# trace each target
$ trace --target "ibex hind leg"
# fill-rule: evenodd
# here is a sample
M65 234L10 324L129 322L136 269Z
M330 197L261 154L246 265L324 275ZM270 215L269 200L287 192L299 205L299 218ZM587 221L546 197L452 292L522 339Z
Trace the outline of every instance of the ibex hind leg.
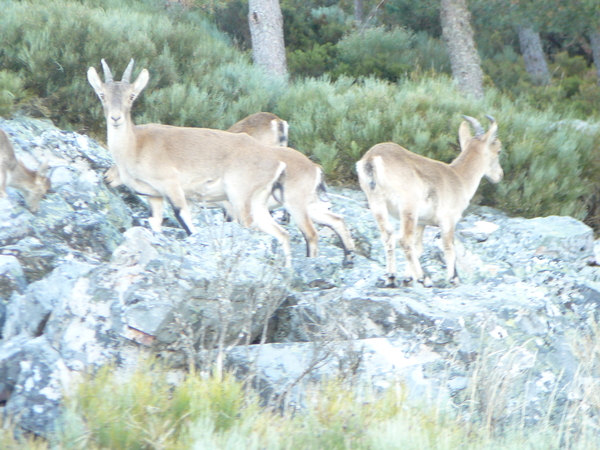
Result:
M381 235L381 239L386 253L386 274L383 287L390 288L398 287L396 276L396 255L395 251L396 245L396 234L393 226L389 219L389 213L384 199L376 193L366 190L369 206ZM361 184L362 187L362 179Z
M318 206L309 209L309 213L312 220L318 224L329 227L337 234L341 241L344 251L343 267L352 267L354 263L355 245L350 233L342 217L330 211L324 202Z
M305 209L301 208L296 208L290 207L288 211L289 211L291 217L301 231L305 239L307 250L306 257L318 257L318 233L309 215Z
M455 226L447 226L442 232L442 241L444 254L446 262L447 270L447 281L454 285L460 284L460 280L456 268L456 254L454 242L454 234Z
M285 258L285 265L289 270L292 266L291 251L289 235L286 230L282 227L274 220L265 204L262 205L253 205L253 210L252 215L254 220L253 225L261 231L262 231L275 237L282 247Z
M406 259L406 271L404 279L405 285L415 280L421 283L426 287L431 287L432 283L430 277L426 276L419 261L419 257L422 250L417 243L417 237L422 237L423 227L417 224L416 215L411 211L404 211L401 215L400 244L404 252Z

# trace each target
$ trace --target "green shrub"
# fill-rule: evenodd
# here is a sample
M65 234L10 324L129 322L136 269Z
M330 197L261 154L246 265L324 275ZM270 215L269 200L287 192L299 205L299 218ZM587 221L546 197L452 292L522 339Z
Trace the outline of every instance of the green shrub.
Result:
M85 128L97 133L105 127L100 105L86 79L86 69L92 65L98 67L101 58L106 58L118 80L129 58L134 58L138 69L148 67L151 76L148 90L158 101L169 100L166 104L153 102L153 97L142 95L134 110L134 114L157 121L182 125L215 127L224 124L223 109L235 115L267 108L278 88L266 85L259 70L253 68L248 59L233 49L227 40L202 18L193 12L167 12L154 2L127 1L121 6L106 9L63 0L52 0L44 2L15 2L0 1L3 12L0 18L0 69L19 76L28 92L44 100L43 105L53 121L64 128ZM192 97L181 95L185 91L196 94L195 88L207 96ZM231 123L235 121L231 115L225 119Z
M9 71L0 71L0 116L4 116L6 117L10 116L16 103L24 96L23 83L20 77Z
M412 55L410 51L414 38L413 34L404 29L394 28L389 31L382 27L354 31L340 40L337 45L338 57L338 67L333 71L334 75L342 74L353 77L364 76L374 76L392 81L396 81L402 76L409 72L412 67Z
M377 28L349 34L335 46L323 44L304 54L311 64L326 66L337 51L353 75L360 75L370 63L373 71L398 80L395 84L377 78L336 74L320 78L299 79L289 84L265 80L263 72L253 67L247 57L235 50L227 39L196 12L173 8L166 12L157 2L129 0L122 5L113 0L108 8L99 8L100 0L77 2L62 0L19 2L0 0L3 13L0 17L0 88L10 92L11 106L16 97L18 106L50 118L64 128L88 129L103 138L105 124L100 104L84 76L88 67L106 58L118 79L131 56L137 60L137 69L148 67L151 82L134 107L134 121L226 129L241 118L261 110L271 111L290 122L290 144L323 165L330 181L356 186L355 163L370 147L380 142L393 141L421 155L448 162L457 156L456 134L463 113L482 119L486 113L497 117L505 150L501 160L507 176L499 185L482 184L476 200L522 216L569 214L582 219L591 211L590 223L599 224L600 183L595 181L600 167L598 129L592 121L585 134L567 124L570 119L598 113L600 92L590 72L581 73L585 61L565 55L557 56L555 74L562 74L549 86L534 87L525 79L522 58L508 47L493 59L484 61L490 86L483 101L476 103L460 96L449 77L439 73L448 67L440 42L423 34ZM339 23L343 14L334 8L315 11L315 16ZM361 66L361 58L375 55Z
M288 71L295 77L318 77L329 71L333 70L337 62L336 58L337 54L337 49L332 43L319 44L315 43L311 49L303 50L299 49L287 54Z

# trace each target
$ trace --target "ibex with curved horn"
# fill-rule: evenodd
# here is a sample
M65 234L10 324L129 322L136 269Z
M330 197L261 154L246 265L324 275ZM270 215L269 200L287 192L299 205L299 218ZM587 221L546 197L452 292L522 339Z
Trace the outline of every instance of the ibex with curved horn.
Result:
M424 274L419 259L423 252L422 238L425 225L440 226L447 269L447 280L454 283L459 281L455 266L454 230L484 176L494 183L500 182L504 175L499 160L501 144L496 135L498 126L494 118L487 116L492 123L487 133L475 118L463 116L475 129L475 136L472 136L467 122L462 122L459 129L459 140L461 153L450 165L415 154L393 143L378 144L371 148L356 165L361 187L366 195L372 212L379 228L386 251L387 271L385 286L396 287L395 230L388 217L393 216L400 221L400 243L407 261L407 269L404 278L405 284L415 279L427 286L432 286L431 278Z
M50 181L46 176L48 169L48 165L45 161L41 166L38 171L28 169L21 161L16 158L13 146L8 137L1 129L0 131L0 197L6 197L6 185L10 186L20 191L24 197L26 205L31 212L36 213L39 207L39 203L51 186Z
M118 169L118 174L122 183L139 194L147 196L152 210L149 222L153 231L160 231L162 222L163 202L164 197L172 204L176 218L189 235L195 231L186 197L196 197L205 202L216 203L226 201L231 205L230 215L243 226L253 226L274 236L282 245L286 258L286 265L291 267L291 254L288 233L270 216L267 204L276 189L281 189L280 181L285 169L285 164L278 160L271 151L246 134L236 134L210 129L177 127L157 124L135 126L131 119L131 108L134 101L149 81L149 72L144 68L135 81L130 83L134 63L132 58L120 82L115 82L106 61L102 60L106 82L101 81L95 69L90 67L87 73L88 80L101 100L107 122L107 144Z

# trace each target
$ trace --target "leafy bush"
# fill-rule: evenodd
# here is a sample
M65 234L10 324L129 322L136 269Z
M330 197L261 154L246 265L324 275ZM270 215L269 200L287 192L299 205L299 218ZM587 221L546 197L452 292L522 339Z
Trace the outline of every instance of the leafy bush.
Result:
M526 403L531 368L518 371L506 369L525 348L482 336L481 352L469 369L470 387L451 399L440 395L432 404L418 403L409 399L402 383L391 379L389 388L375 392L371 387L338 380L327 380L301 388L303 408L290 410L276 400L260 408L256 393L228 374L221 378L188 373L175 382L176 377L168 377L168 368L146 360L129 373L107 366L85 377L66 400L63 414L51 449L139 449L166 448L174 450L194 448L255 450L262 449L370 449L374 450L427 449L458 449L473 450L512 449L546 450L568 448L575 450L598 449L597 429L592 419L600 407L597 394L598 360L598 326L592 323L591 332L572 330L564 336L575 351L580 365L565 394L573 394L574 402L559 402L552 396L539 408L546 408L545 416L530 421L525 408L514 408L514 404ZM7 449L29 448L41 450L51 448L44 441L31 439L20 443L9 434L11 430L1 429L0 438Z
M414 38L412 33L400 28L396 28L389 30L380 27L351 32L337 43L338 54L338 65L332 74L342 74L355 77L362 76L374 76L392 81L396 81L411 69L412 57L410 50Z
M571 84L557 82L550 87L534 87L525 80L522 59L508 47L494 59L485 61L489 85L496 85L505 95L489 86L484 101L476 103L459 95L449 77L438 73L448 67L440 41L401 29L387 31L381 28L351 33L336 46L313 47L315 56L323 52L320 64L326 65L338 50L356 76L362 72L360 61L377 47L385 57L374 57L372 70L398 78L397 84L370 77L348 77L342 73L317 79L300 79L287 85L266 80L262 72L251 65L248 58L234 49L226 38L196 12L176 9L164 10L157 2L130 0L123 5L99 8L100 0L71 1L61 0L28 3L0 0L0 72L3 78L0 88L11 92L11 99L26 97L18 105L48 117L65 128L85 128L103 137L105 124L100 105L85 77L86 68L106 58L118 79L129 58L135 57L138 68L148 67L151 82L134 107L134 120L140 123L151 122L225 129L240 119L259 110L271 111L290 122L290 144L323 165L330 181L356 185L355 163L370 147L380 142L392 141L425 156L449 162L457 155L456 134L463 113L482 119L486 113L497 117L505 150L502 161L507 176L497 187L484 182L476 200L502 209L509 213L527 216L569 214L583 219L590 210L589 222L600 226L600 185L595 174L600 170L598 127L591 122L584 133L568 124L570 120L597 109L588 99L600 99L600 92L593 77L582 74L583 60L559 54L552 72ZM340 21L339 10L329 9L314 12L316 16ZM409 66L407 76L398 77ZM558 104L562 113L553 108Z
M0 116L10 116L16 103L24 96L23 83L19 77L13 73L6 71L0 71Z
M252 67L247 58L234 50L226 39L197 14L190 12L166 12L154 2L127 2L122 6L106 9L63 0L32 3L1 1L0 31L0 69L19 76L28 92L45 100L39 112L65 128L84 128L96 132L105 127L100 105L84 76L89 65L99 66L100 58L105 58L112 68L117 80L130 58L135 58L138 69L146 66L150 71L149 96L142 96L133 111L145 119L181 125L219 127L235 122L241 116L270 107L279 87L266 85L260 71Z
M330 43L320 44L315 44L311 49L303 50L299 49L287 54L288 71L296 77L318 77L334 69L337 63L337 47Z

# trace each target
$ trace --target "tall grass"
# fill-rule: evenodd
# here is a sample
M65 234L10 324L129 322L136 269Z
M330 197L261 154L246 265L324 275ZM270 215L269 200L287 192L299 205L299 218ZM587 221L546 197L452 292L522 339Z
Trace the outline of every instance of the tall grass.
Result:
M599 384L600 328L592 319L584 330L570 330L566 338L578 362L575 373L563 378L563 373L554 373L555 384L545 396L528 392L534 378L535 356L532 343L517 345L482 337L478 357L470 364L467 374L470 380L469 387L453 398L441 392L438 398L426 403L411 397L401 379L391 381L387 389L376 389L369 385L334 378L303 386L300 409L292 406L282 407L282 402L264 403L249 385L227 373L218 374L175 371L156 360L144 359L132 370L106 366L84 376L79 384L66 396L62 417L50 442L33 438L15 438L7 427L0 431L2 449L84 449L89 450L112 449L218 449L236 450L281 449L458 450L591 450L600 449L600 434L597 420L600 410ZM528 405L533 401L537 411L530 411Z
M582 449L591 450L600 448L597 432L589 419L596 410L560 405L550 397L546 418L526 424L522 421L502 422L501 416L510 417L501 405L525 400L523 393L512 398L510 390L497 385L500 378L505 382L517 382L505 378L515 371L497 362L512 362L521 349L513 348L501 354L484 353L471 372L473 387L466 394L478 405L467 412L454 400L442 396L436 404L424 404L408 398L402 382L394 382L384 392L377 392L368 386L359 389L338 380L325 381L306 389L302 410L283 410L260 404L259 396L228 374L220 378L205 374L188 374L183 381L171 382L165 367L145 361L134 371L123 377L112 367L101 368L96 374L87 376L75 394L69 397L55 448L66 449L206 449L366 449L380 450L395 449L465 449L469 450L494 449ZM497 399L484 405L479 401L483 391L498 394ZM489 415L496 415L498 420L488 421Z

